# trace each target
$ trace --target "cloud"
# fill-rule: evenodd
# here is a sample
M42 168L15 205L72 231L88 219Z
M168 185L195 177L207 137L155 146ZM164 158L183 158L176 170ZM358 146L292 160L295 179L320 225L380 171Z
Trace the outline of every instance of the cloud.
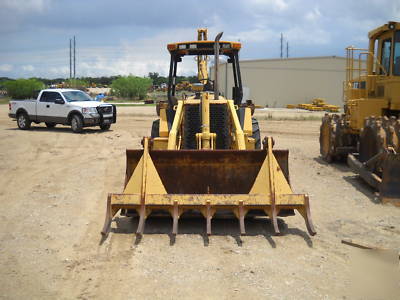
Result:
M109 47L106 49L99 47L82 49L80 52L84 58L81 60L78 55L78 67L77 71L80 76L98 76L105 73L115 75L119 74L124 75L135 74L133 75L144 76L152 71L156 71L163 75L167 75L169 68L169 54L166 47L168 43L184 40L188 40L190 36L195 37L196 30L191 29L178 29L174 31L174 36L172 37L163 32L150 38L145 38L139 39L134 42L128 41L122 41L122 45L118 47ZM179 74L184 75L195 73L196 65L193 57L185 58L178 68ZM119 54L116 57L109 54L114 52Z
M31 72L35 70L34 66L30 65L25 65L21 66L21 69L24 71Z
M13 70L13 66L9 64L3 64L1 65L0 66L0 71L4 72L8 72L12 70Z
M184 4L178 0L154 0L150 3L145 1L119 0L112 2L105 0L87 0L83 1L63 0L3 0L0 12L0 66L13 66L0 69L3 75L15 77L46 76L52 77L69 76L69 62L68 45L69 39L76 34L77 40L77 76L96 76L122 74L146 75L150 72L158 72L165 75L169 67L169 56L165 46L168 42L196 39L196 27L209 27L209 39L213 39L218 32L223 31L225 40L240 40L243 44L240 57L243 59L280 57L280 33L289 43L291 56L344 55L344 48L348 45L367 46L367 32L389 21L400 19L400 0L371 0L367 1L359 0L350 1L346 0L261 0L221 1L203 0L200 6L197 0L187 0ZM196 68L194 61L189 59L180 65L180 71L187 74L195 72Z
M2 9L7 9L11 10L15 12L28 12L43 11L43 10L50 2L50 0L3 0L2 3Z
M319 9L317 7L307 13L305 16L305 19L309 21L315 21L321 18L322 15Z
M283 0L248 0L249 3L254 6L258 8L267 8L272 9L278 11L282 11L287 9L288 8L288 4Z
M238 40L251 43L256 42L261 42L269 40L272 38L276 37L279 33L273 31L266 28L255 28L250 30L238 32L237 34L232 34L227 37L228 40L231 40L238 41Z

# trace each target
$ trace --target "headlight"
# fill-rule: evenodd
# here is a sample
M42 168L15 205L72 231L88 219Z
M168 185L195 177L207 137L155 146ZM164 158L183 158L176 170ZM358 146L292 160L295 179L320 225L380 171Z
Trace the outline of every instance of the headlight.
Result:
M82 108L82 113L87 114L93 113L97 113L97 109L94 107L85 107L87 108Z

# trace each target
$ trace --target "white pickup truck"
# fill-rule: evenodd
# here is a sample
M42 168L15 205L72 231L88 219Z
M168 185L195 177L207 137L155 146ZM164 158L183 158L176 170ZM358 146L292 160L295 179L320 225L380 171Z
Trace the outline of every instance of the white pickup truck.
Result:
M47 127L52 128L57 124L70 125L74 133L82 132L83 127L98 126L103 130L108 130L112 123L116 123L116 109L115 105L108 104L95 101L87 94L80 90L68 89L46 89L39 92L37 99L17 100L13 100L9 102L9 117L16 119L19 128L25 130L30 128L32 122L36 123L45 122Z

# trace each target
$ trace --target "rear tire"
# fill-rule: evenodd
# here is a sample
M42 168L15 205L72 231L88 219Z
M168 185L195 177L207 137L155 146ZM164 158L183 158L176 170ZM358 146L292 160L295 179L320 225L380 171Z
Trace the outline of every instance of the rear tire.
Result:
M50 122L45 122L47 128L54 128L55 127L56 123Z
M151 134L151 138L159 137L159 132L160 120L158 119L154 121L153 121L152 125Z
M101 124L100 126L101 130L105 131L110 129L111 125L112 124Z
M78 115L73 115L71 119L71 128L74 133L81 133L83 129L83 122L82 117L81 117Z
M22 130L26 130L30 128L31 126L31 122L28 115L24 112L22 112L18 114L17 119L17 123L18 127Z
M258 122L256 118L252 118L252 138L256 139L255 140L255 149L261 149L261 140L259 126Z

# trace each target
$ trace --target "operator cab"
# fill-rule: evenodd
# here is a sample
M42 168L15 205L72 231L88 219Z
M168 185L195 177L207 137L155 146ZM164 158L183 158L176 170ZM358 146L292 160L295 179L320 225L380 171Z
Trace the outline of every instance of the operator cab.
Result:
M201 92L206 91L213 95L214 85L214 81L207 77L209 76L201 73L202 68L201 63L207 61L207 55L215 55L215 49L214 51L215 42L207 40L201 40L197 41L193 41L173 43L166 45L171 57L170 62L168 88L168 101L171 106L175 105L176 101L177 68L180 61L181 63L184 56L195 56L198 63L199 75L199 81L201 82L192 85L192 89L195 93L195 99L199 99ZM227 57L227 63L232 64L232 68L234 81L234 86L232 90L232 98L237 106L241 103L243 95L243 90L240 71L238 54L242 43L225 41L219 41L219 55L223 55ZM207 66L206 63L204 73L208 73Z
M375 64L373 72L376 74L390 76L400 76L400 24L395 22L390 22L374 30L369 33L370 45L370 52L376 56L377 60Z

